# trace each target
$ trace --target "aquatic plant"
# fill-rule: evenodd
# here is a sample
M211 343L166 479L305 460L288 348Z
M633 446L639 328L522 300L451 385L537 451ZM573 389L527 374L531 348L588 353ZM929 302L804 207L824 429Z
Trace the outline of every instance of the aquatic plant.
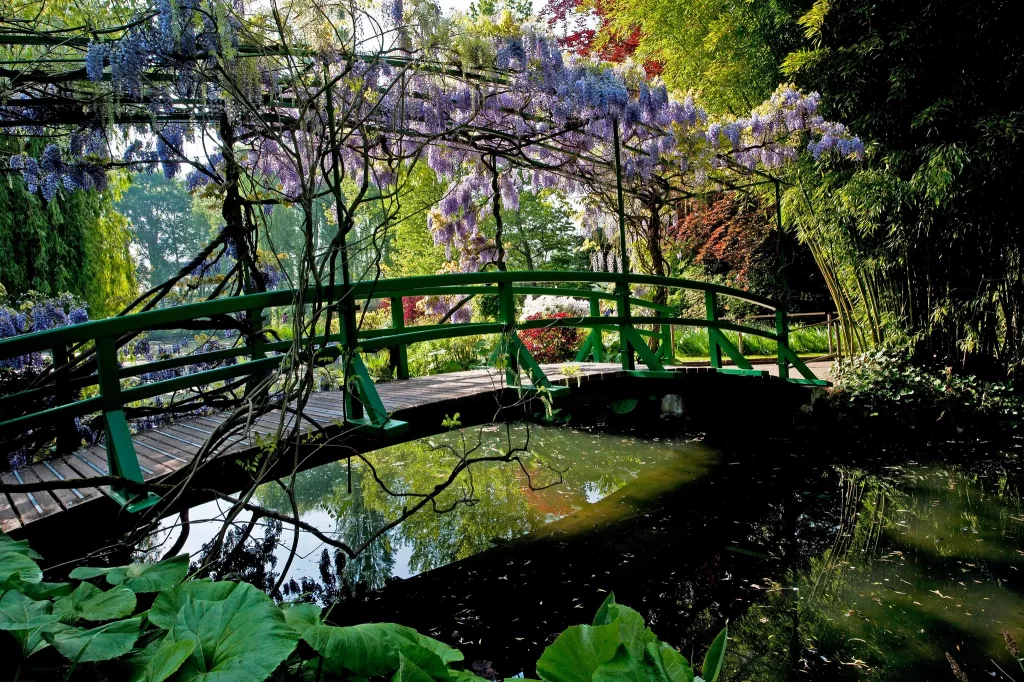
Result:
M411 628L391 623L370 623L341 627L325 624L320 606L307 603L278 604L252 584L229 581L185 580L189 570L187 553L155 563L103 568L78 567L69 574L74 582L46 583L29 544L0 534L0 631L0 658L5 668L0 673L26 679L120 679L151 682L229 679L235 682L260 682L264 680L390 679L399 682L471 682L483 679L462 668L463 653ZM542 654L535 669L543 682L598 680L693 682L699 679L686 659L671 646L658 640L637 611L616 603L611 593L590 624L568 627ZM717 681L723 665L727 634L723 628L710 647L701 669L707 682Z

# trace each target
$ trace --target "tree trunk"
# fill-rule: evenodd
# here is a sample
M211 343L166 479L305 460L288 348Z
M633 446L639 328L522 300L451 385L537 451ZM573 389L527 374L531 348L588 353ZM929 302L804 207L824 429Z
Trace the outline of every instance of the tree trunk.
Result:
M663 277L668 275L667 273L662 245L662 230L660 216L661 202L651 202L648 206L649 213L646 234L647 246L651 261L652 274ZM666 287L657 286L654 291L653 302L664 305L668 299L668 291ZM650 338L648 342L652 350L657 350L660 336L656 334L662 330L657 325L654 329L656 335Z

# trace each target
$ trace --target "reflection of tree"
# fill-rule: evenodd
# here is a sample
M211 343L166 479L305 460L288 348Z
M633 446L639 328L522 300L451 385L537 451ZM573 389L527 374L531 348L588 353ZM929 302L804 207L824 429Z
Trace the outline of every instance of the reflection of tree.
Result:
M767 599L751 605L750 610L730 628L730 638L735 641L728 679L774 680L793 679L858 679L862 671L883 664L876 642L850 633L851 620L848 615L850 585L866 567L876 549L883 524L886 498L894 494L891 486L877 478L841 469L839 474L840 502L832 517L823 520L833 528L833 544L818 555L809 557L809 569L799 572L789 571L781 583L766 581ZM821 524L823 519L814 519L811 523Z
M209 562L205 562L214 543L210 542L203 546L198 561L193 563L191 570L195 571L201 566L208 566L196 576L216 580L231 580L248 582L276 597L281 596L273 592L278 577L274 570L278 561L274 554L282 533L282 525L280 521L252 516L248 522L232 526L228 532L225 541L218 547L218 555ZM252 536L256 528L262 525L264 530L262 539L256 540Z
M482 461L461 472L455 482L436 498L436 508L452 511L436 514L424 508L372 544L362 554L345 562L344 580L374 589L382 585L393 572L395 548L402 545L410 547L409 567L414 573L430 570L483 551L494 544L532 532L551 519L566 516L588 505L588 499L606 496L637 476L643 467L675 455L666 445L613 435L531 426L513 426L507 433L503 427L459 432L388 447L365 455L384 487L375 484L366 464L354 459L351 468L352 491L348 490L349 470L346 461L329 464L297 475L295 482L296 505L303 514L321 508L337 521L338 537L351 547L360 546L382 526L401 517L409 501L388 492L425 491L445 482L458 458L475 446L474 456L499 456L529 443L529 452L521 453L522 468L500 461ZM261 507L290 515L292 506L283 488L275 483L261 487L256 497ZM323 577L321 586L303 580L290 587L296 594L331 591L333 578ZM537 490L560 479L561 483L553 488Z
M345 487L347 479L346 463L342 462L332 462L301 473L294 480L296 505L302 515L316 509L324 508L324 501L333 494L337 486ZM261 486L253 497L259 505L283 514L291 514L292 510L287 494L281 486L275 483Z
M347 490L339 486L335 488L333 498L341 503L334 508L340 532L346 543L353 547L360 547L377 532L387 521L385 514L376 509L369 508L366 503L366 490L380 490L375 486L367 486L363 471L355 467L352 474L352 493L338 496L337 492ZM392 575L395 560L392 540L389 535L384 535L368 546L366 550L346 563L344 572L345 578L355 584L362 584L373 590L383 586L385 580Z
M589 492L605 495L636 476L642 466L669 454L663 445L620 438L616 436L531 426L528 435L525 427L474 432L451 434L390 447L373 453L372 461L380 476L391 490L425 490L443 481L451 469L451 460L466 448L478 445L482 455L494 455L529 444L521 469L498 462L483 462L462 473L456 483L438 499L438 508L449 508L471 488L474 500L444 514L420 513L409 518L391 534L394 541L411 547L410 569L415 572L427 571L483 551L493 544L530 533L555 516L563 516L586 506ZM398 518L404 503L375 486L364 489L366 508L378 511L387 519ZM563 471L559 486L537 490L557 480L553 471ZM599 447L586 448L580 440L586 438ZM334 501L345 487L335 487Z

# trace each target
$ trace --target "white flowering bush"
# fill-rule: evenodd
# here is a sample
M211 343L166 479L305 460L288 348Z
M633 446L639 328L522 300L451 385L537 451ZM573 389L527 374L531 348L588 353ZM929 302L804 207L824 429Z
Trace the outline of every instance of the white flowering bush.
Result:
M557 313L565 313L574 317L584 317L590 315L590 309L588 300L569 297L548 295L541 296L527 296L520 315L521 320L552 317Z

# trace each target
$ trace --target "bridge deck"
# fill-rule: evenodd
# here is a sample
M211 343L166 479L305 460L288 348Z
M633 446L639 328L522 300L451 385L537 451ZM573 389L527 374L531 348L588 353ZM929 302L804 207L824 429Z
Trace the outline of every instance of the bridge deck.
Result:
M86 479L80 487L69 489L58 489L29 493L0 493L0 527L4 532L17 531L34 523L104 496L104 488L88 485L87 479L107 475L106 453L102 445L81 448L72 454L32 464L3 475L0 481L10 484ZM377 388L387 410L398 417L419 407L455 400L494 395L504 388L503 373L492 369L480 369L377 384ZM156 481L188 465L208 436L226 418L222 412L181 421L136 434L133 439L145 480ZM305 417L322 425L330 424L342 416L342 392L319 392L312 394L304 412ZM256 422L247 438L230 443L218 453L217 457L231 457L253 447L252 433L263 435L275 433L280 417L279 411L273 411ZM587 381L620 375L621 369L617 363L578 363L579 375ZM571 380L560 372L563 365L541 365L554 384L564 384ZM822 377L828 368L827 363L814 363L812 370ZM678 371L711 372L709 367L675 367ZM314 431L314 424L304 419L301 432ZM775 365L767 365L763 368L774 374ZM288 426L295 416L289 415Z

